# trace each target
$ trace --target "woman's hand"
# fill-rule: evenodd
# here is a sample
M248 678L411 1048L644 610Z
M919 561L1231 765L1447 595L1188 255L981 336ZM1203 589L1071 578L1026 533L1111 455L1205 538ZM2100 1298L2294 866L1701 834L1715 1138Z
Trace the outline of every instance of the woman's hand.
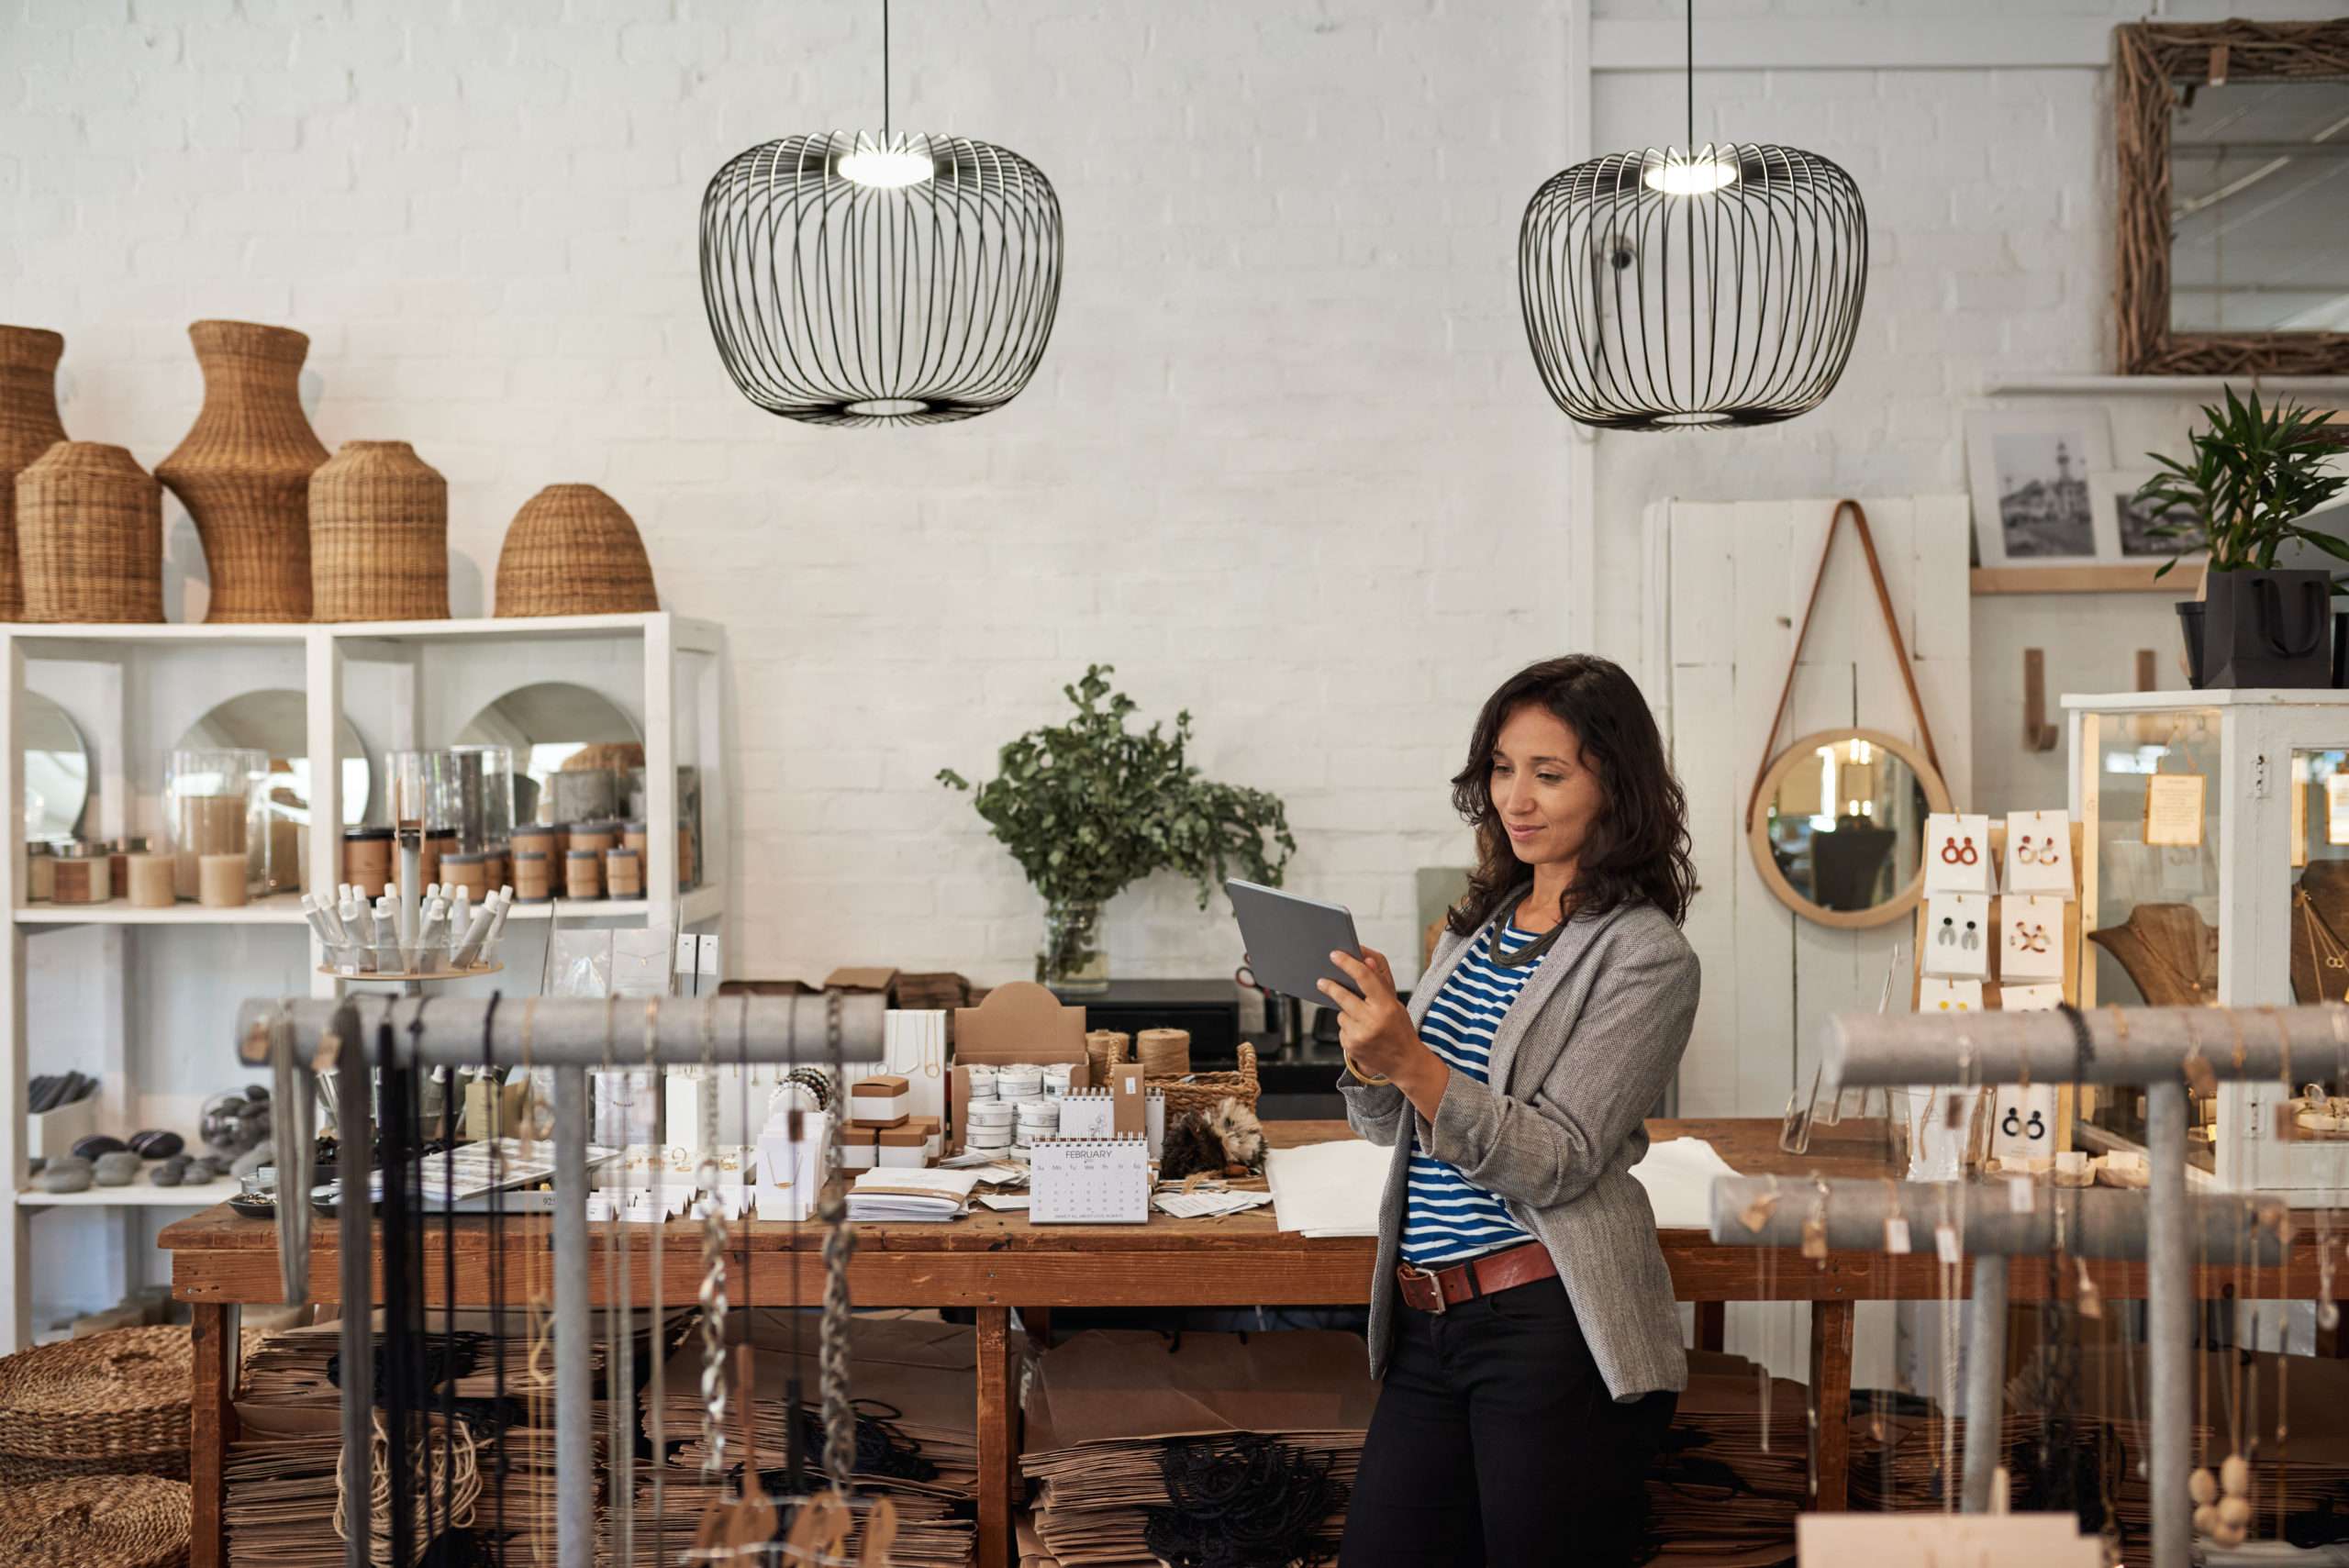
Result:
M1331 981L1319 982L1319 989L1341 1014L1339 1032L1341 1049L1358 1074L1366 1078L1386 1077L1401 1089L1421 1113L1432 1120L1449 1080L1449 1069L1421 1041L1397 994L1390 964L1381 952L1364 947L1360 958L1333 951L1330 961L1359 987L1360 995Z

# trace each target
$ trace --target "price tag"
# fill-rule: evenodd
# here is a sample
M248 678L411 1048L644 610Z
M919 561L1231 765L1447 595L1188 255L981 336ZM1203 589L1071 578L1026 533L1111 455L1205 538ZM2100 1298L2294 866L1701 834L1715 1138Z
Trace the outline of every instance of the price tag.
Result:
M2035 1186L2030 1176L2020 1175L2008 1178L2009 1200L2010 1212L2021 1214L2032 1214L2035 1206Z
M1948 1264L1956 1264L1962 1261L1963 1251L1956 1230L1953 1226L1944 1223L1936 1226L1934 1232L1937 1254L1940 1262Z
M1898 1255L1909 1253L1912 1251L1909 1223L1904 1217L1888 1217L1884 1222L1884 1251L1888 1254Z

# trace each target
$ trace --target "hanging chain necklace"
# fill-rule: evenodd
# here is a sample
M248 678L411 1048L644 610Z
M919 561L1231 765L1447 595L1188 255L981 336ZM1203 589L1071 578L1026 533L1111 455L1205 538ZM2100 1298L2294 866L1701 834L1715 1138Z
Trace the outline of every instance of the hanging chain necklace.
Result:
M1506 905L1494 920L1489 931L1488 956L1497 966L1507 969L1527 968L1538 962L1555 944L1565 929L1567 921L1563 915L1558 922L1526 944L1512 950L1504 946L1503 931L1514 923L1515 906Z

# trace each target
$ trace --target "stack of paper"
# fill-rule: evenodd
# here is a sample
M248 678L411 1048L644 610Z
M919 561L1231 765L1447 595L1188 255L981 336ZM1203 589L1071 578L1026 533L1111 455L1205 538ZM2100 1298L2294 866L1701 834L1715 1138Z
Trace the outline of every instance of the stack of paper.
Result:
M1360 1338L1338 1332L1303 1331L1250 1335L1184 1334L1177 1342L1146 1332L1088 1330L1041 1356L1030 1383L1022 1472L1040 1485L1032 1523L1042 1552L1063 1568L1143 1568L1171 1556L1194 1561L1203 1543L1181 1532L1215 1529L1212 1513L1170 1486L1165 1462L1173 1450L1198 1467L1254 1451L1260 1439L1273 1445L1297 1485L1327 1487L1327 1511L1309 1545L1327 1553L1335 1548L1375 1396Z
M1185 1218L1216 1218L1253 1208L1274 1201L1270 1192L1237 1191L1197 1191L1194 1192L1163 1192L1154 1196L1154 1207L1167 1215Z
M1267 1151L1266 1170L1281 1231L1302 1231L1307 1237L1370 1236L1377 1234L1380 1206L1392 1166L1393 1151L1361 1140L1347 1140Z
M1652 1145L1643 1159L1631 1169L1631 1174L1646 1188L1657 1227L1707 1229L1710 1223L1710 1194L1716 1178L1738 1174L1706 1140L1681 1137Z
M1791 1559L1796 1515L1809 1503L1807 1390L1789 1379L1768 1382L1768 1448L1763 1448L1764 1385L1756 1364L1738 1357L1692 1351L1689 1385L1677 1402L1673 1427L1647 1483L1647 1527L1662 1562L1700 1562L1719 1568L1756 1568Z
M878 1168L863 1172L848 1190L848 1218L854 1223L936 1222L955 1219L966 1212L970 1195L978 1179L974 1170Z

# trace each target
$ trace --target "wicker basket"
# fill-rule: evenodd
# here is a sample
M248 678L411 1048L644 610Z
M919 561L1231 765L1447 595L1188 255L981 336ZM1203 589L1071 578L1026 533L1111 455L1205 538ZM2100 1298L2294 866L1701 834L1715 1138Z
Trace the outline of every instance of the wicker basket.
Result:
M546 486L518 512L503 542L496 573L495 614L499 617L650 612L660 608L651 567L640 533L630 516L596 485L572 484Z
M1236 1100L1252 1112L1260 1095L1255 1048L1244 1040L1237 1048L1237 1071L1192 1073L1182 1078L1146 1078L1146 1089L1163 1091L1166 1104L1166 1121L1170 1127L1184 1114L1208 1110L1224 1098Z
M161 487L121 446L66 440L53 445L16 477L16 528L23 575L24 619L35 622L162 622Z
M189 1329L167 1326L122 1329L38 1347L0 1359L0 1452L22 1460L59 1461L102 1460L188 1451L193 1356Z
M108 1475L144 1474L184 1482L190 1474L190 1451L185 1448L150 1454L133 1454L90 1460L53 1460L0 1453L0 1488L38 1482Z
M310 341L304 333L288 328L237 321L204 320L191 325L189 334L204 374L205 398L193 428L155 474L188 507L201 540L211 580L206 622L297 622L310 619L313 595L308 515L309 480L328 456L300 406L297 380Z
M406 441L351 441L311 475L308 487L313 619L322 622L448 618L448 486L444 477L423 462Z
M67 439L56 402L55 373L65 341L59 333L39 328L0 326L0 620L20 621L25 612L17 554L15 504L16 476L51 446Z
M0 1561L14 1568L170 1568L186 1561L192 1529L192 1494L187 1485L154 1476L59 1480L0 1490Z

